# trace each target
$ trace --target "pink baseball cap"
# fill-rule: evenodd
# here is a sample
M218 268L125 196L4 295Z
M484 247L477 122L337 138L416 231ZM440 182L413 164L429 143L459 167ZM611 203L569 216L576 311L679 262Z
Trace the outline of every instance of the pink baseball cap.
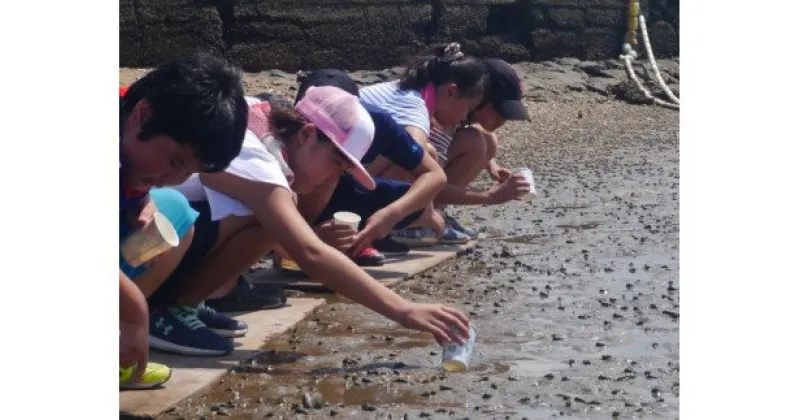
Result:
M339 88L331 86L313 86L308 88L304 96L295 106L296 111L312 123L331 140L343 155L347 157L352 165L350 172L357 182L369 190L374 190L376 186L373 179L360 162L372 144L375 131L374 124L371 117L360 103L357 97Z

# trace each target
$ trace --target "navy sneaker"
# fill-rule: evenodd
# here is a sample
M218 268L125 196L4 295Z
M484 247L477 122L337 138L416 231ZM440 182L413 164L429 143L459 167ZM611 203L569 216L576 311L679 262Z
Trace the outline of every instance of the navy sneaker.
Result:
M247 333L248 325L243 322L227 316L218 312L213 308L208 306L204 303L200 303L197 308L197 318L209 329L213 332L222 337L242 337Z
M464 227L457 221L452 217L446 214L445 216L446 225L455 231L463 233L467 235L472 239L478 239L479 233L477 230Z
M235 288L224 297L217 299L211 299L206 302L209 305L222 312L253 311L279 308L285 306L287 302L287 298L284 290L282 286L275 284L255 284L240 276Z
M171 353L192 356L216 356L230 354L234 348L232 339L219 336L210 330L197 316L197 308L190 306L181 306L179 307L160 307L153 310L150 316L150 346L155 349Z
M394 240L390 237L385 238L376 240L373 243L374 248L376 249L384 255L388 257L395 257L402 256L406 255L410 253L410 248L408 245L398 242Z

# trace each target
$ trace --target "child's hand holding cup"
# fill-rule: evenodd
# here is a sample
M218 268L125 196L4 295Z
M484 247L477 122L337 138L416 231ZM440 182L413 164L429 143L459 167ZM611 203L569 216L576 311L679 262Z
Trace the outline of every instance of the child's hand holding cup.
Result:
M514 172L515 176L517 174L522 175L530 186L530 192L521 198L522 201L529 202L533 201L536 195L534 180L532 170L526 167L523 167L518 169Z
M337 224L345 225L351 227L354 231L358 232L358 227L361 221L361 217L357 214L350 212L344 211L340 211L342 212L337 212L332 216Z
M132 233L122 242L120 246L123 257L132 267L137 267L168 251L170 249L179 245L179 237L176 231L168 219L162 213L154 212L152 221Z

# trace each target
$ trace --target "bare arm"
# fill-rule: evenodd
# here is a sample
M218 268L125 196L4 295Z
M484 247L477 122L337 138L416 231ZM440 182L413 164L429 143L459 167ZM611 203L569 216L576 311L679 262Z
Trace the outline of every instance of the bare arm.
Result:
M449 340L460 342L468 335L468 322L464 315L451 308L434 305L425 305L410 303L375 280L343 254L321 241L306 222L296 208L290 191L278 186L249 180L227 173L200 175L204 185L242 201L254 214L263 227L266 235L275 238L286 252L293 257L308 274L348 298L407 327L430 332L440 341ZM458 333L449 330L451 325L458 329Z
M490 171L490 176L500 183L483 192L469 187L469 183L481 169L487 169L492 167L493 158L497 148L497 139L495 135L484 130L479 126L474 125L458 129L454 134L452 142L458 144L462 141L471 144L476 141L486 144L488 157L492 158L487 163L486 167L479 169L477 173L473 172L461 175L469 176L468 180L449 179L448 184L436 199L436 205L443 205L452 204L459 205L482 205L501 204L520 197L524 189L521 184L521 178L513 179L500 168L497 173ZM456 160L454 165L459 163L460 156L449 157Z
M402 215L399 219L421 208L426 204L432 201L441 191L446 186L447 178L444 171L427 151L428 143L426 133L417 127L409 126L404 126L405 130L413 140L419 144L424 152L424 156L420 165L411 172L415 179L407 193L393 204L388 206L398 211Z
M497 204L493 197L492 190L481 191L473 189L470 187L464 187L448 184L436 198L436 204L463 205L470 205L493 204Z
M530 187L522 175L509 175L506 180L485 191L479 191L475 190L470 187L462 187L448 184L436 199L436 204L501 204L512 200L519 199L530 191Z
M292 193L282 187L249 180L227 173L202 175L203 184L213 189L242 201L253 213L264 229L267 235L274 237L286 253L292 256L311 277L317 279L343 295L391 319L396 319L400 313L407 309L408 302L373 279L342 253L322 242L302 217L295 206L292 197Z
M119 356L120 367L128 367L136 365L136 369L131 378L132 381L137 381L145 371L149 355L148 348L149 326L149 316L147 304L144 296L135 284L120 270L119 275L120 288L119 303L119 323L120 333Z
M411 172L415 179L411 184L409 190L401 197L382 210L387 212L392 215L393 224L397 223L410 214L423 208L431 202L446 186L447 178L443 170L428 153L425 153L422 160L421 164Z
M139 323L147 319L148 315L147 303L145 297L135 283L131 280L120 270L119 273L120 291L119 302L120 321L124 323L133 324Z
M363 249L371 244L376 240L389 234L394 227L406 217L416 211L422 210L431 205L438 193L445 187L447 178L443 170L428 153L424 152L422 162L411 173L414 177L408 191L395 201L371 215L363 229L356 236L350 251L351 255L358 255Z

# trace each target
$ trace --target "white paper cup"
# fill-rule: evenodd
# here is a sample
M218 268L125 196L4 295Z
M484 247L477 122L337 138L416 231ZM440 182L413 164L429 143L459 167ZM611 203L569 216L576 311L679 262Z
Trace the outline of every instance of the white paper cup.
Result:
M153 221L144 228L134 232L126 238L120 246L122 254L126 261L133 267L137 267L149 261L172 248L178 246L180 240L176 231L164 214L157 212L153 214Z
M341 212L337 212L332 216L336 222L341 224L350 226L354 230L358 231L358 227L361 220L360 216L354 213L350 212L343 211Z
M476 331L473 325L470 323L470 335L468 341L463 345L459 345L453 342L449 342L443 345L442 360L442 368L448 372L466 372L469 368L476 336Z
M518 174L522 175L530 186L530 193L522 197L522 201L530 202L534 199L536 195L534 179L532 170L526 167L515 170L514 174Z

